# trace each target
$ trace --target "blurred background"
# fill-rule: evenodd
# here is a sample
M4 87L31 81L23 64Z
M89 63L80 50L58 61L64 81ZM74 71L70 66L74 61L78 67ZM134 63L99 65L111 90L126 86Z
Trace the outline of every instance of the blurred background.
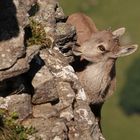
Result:
M103 108L102 115L102 121L103 133L107 140L138 140L140 137L140 48L137 52L129 56L119 59L117 63L117 86L116 91L112 97L106 102ZM129 44L135 43L140 45L140 1L138 0L81 0L60 0L60 3L63 8L66 15L76 12L83 12L90 16L94 21L99 30L106 29L110 27L114 30L120 27L126 27L127 31L121 42Z

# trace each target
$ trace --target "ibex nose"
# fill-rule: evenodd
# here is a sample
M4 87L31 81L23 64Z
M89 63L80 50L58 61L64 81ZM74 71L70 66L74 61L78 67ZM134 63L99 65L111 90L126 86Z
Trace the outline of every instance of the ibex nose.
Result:
M78 56L82 55L82 53L80 45L78 43L77 47L74 47L72 51L74 55Z
M83 55L82 54L82 52L76 48L73 49L73 54L77 56Z

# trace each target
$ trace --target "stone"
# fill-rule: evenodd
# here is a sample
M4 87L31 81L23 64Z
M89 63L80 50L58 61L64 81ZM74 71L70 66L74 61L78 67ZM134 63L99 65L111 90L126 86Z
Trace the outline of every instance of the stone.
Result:
M7 110L8 108L8 104L6 99L2 97L0 97L0 109L4 109Z
M67 60L64 56L65 55L62 55L58 50L52 49L48 49L50 50L44 50L46 51L42 50L44 51L40 51L40 56L42 60L43 60L45 64L52 72L53 73L54 71L54 73L61 70L63 67L64 66L68 65L68 61Z
M11 67L16 63L18 58L19 58L25 54L24 42L24 32L21 28L19 35L16 37L14 37L7 41L4 41L0 42L0 71L3 70L7 69Z
M60 119L58 119L54 124L52 129L51 130L52 135L55 140L56 138L56 137L63 140L66 139L68 139L67 132L68 134L68 130L66 124L65 125L64 120Z
M37 105L33 106L33 117L38 118L36 117L41 118L45 118L58 117L59 116L59 112L58 112L57 108L56 108L49 103L45 104Z
M13 1L16 7L17 11L16 15L17 19L19 25L23 27L23 28L29 24L29 16L28 12L32 7L34 5L37 3L37 0L23 0L17 1L19 0L15 0Z
M101 132L96 114L94 111L95 108L90 108L89 103L89 98L81 85L77 76L72 66L68 63L73 61L74 56L70 61L68 55L72 55L71 52L76 42L76 31L74 26L66 24L66 17L57 0L1 0L0 11L0 84L0 107L10 112L10 113L15 112L19 115L19 119L24 127L31 127L31 126L37 130L34 134L28 136L28 140L37 140L35 139L50 140L100 140L104 139ZM31 47L27 42L31 36L33 38L32 29L29 24L31 20L40 25L43 30L43 35L46 40L48 40L48 44L36 45L36 39Z
M39 71L37 71L37 72L34 76L32 80L32 84L35 89L39 87L41 85L47 81L54 79L53 78L53 76L46 65L44 65L44 67L43 65Z
M29 64L36 54L37 55L39 52L40 46L31 46L33 47L29 47L27 48L25 57L18 59L16 63L11 67L9 69L3 70L0 71L0 81L2 81L9 78L14 77L23 73L27 72L29 70L30 66Z
M59 82L58 85L59 90L57 91L59 91L58 95L59 93L59 100L58 104L54 105L56 106L58 110L63 110L69 107L71 107L72 104L74 99L75 99L75 94L73 90L72 89L70 84L66 82Z
M32 98L32 103L35 104L49 103L48 102L54 103L58 101L59 100L58 93L59 92L57 88L57 83L55 79L53 79L48 81L47 81L36 88L34 91L35 92Z
M74 69L69 65L65 66L63 66L60 71L53 73L57 78L60 78L64 80L65 81L73 82L74 85L74 80L76 82L77 81L78 83L77 79L78 81L78 78L74 71Z
M73 39L76 33L75 27L65 23L61 23L60 21L60 23L58 22L56 26L56 35L55 33L56 37L56 43L60 45L63 45Z
M25 126L29 126L29 125L35 128L36 128L37 132L36 134L33 134L34 137L37 136L41 138L43 140L50 140L50 139L52 140L58 138L58 137L63 140L68 138L67 136L67 132L68 130L64 122L60 119L52 119L36 118L31 118L33 119L28 119L22 122L23 125Z
M41 0L37 2L39 6L39 10L33 18L36 22L41 23L44 27L46 31L47 29L47 32L46 33L50 36L54 37L55 27L56 20L55 17L55 11L57 4L57 0Z
M50 129L53 127L51 126L52 124L51 120L50 122L49 119L41 118L29 118L31 119L27 119L23 121L22 120L22 124L26 127L31 126L35 128L37 132L36 134L32 135L32 138L37 136L41 138L43 140L49 140L50 138Z
M77 127L78 125L80 129L84 129L82 128L86 129L89 129L94 123L95 119L94 115L91 111L90 107L89 107L86 105L85 104L83 105L80 104L77 108L77 105L74 111L75 119L75 120L78 124ZM84 123L81 123L82 122Z
M5 98L1 97L0 96L0 101L1 103L0 108L3 108L7 110L11 113L17 113L18 117L18 118L20 121L25 119L27 117L32 113L31 96L27 94L22 94L18 95L12 95Z
M29 64L24 60L26 59L19 59L15 65L11 68L7 70L3 71L0 71L0 81L2 81L9 78L14 77L23 73L24 73L29 70Z
M58 5L56 9L55 16L57 23L58 21L62 21L66 20L66 17L64 13L62 8Z
M74 119L74 113L72 107L73 106L69 106L69 107L63 109L60 114L60 118L64 118L65 119L69 122Z

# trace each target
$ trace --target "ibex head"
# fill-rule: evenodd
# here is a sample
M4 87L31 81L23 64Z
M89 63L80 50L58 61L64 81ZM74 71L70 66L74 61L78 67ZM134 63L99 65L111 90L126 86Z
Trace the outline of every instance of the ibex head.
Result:
M123 35L125 31L125 28L120 28L112 32L107 30L99 31L93 34L87 41L82 44L81 45L80 47L76 47L73 51L73 53L77 56L81 56L82 58L87 60L91 62L98 62L105 61L109 59L113 59L116 60L116 58L132 54L134 52L137 50L138 45L135 44L135 45L120 46L119 37Z

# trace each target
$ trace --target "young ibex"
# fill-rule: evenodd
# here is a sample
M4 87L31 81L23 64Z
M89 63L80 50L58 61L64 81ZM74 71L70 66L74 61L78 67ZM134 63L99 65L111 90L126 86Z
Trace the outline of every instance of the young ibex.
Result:
M67 23L69 23L75 26L76 26L77 33L78 39L77 41L80 45L80 47L76 47L73 51L74 55L79 56L81 56L81 58L86 60L90 62L84 70L78 73L77 74L81 83L89 97L89 104L93 105L101 105L105 100L105 99L111 95L115 88L115 80L116 76L115 69L115 63L118 57L126 56L131 54L137 50L138 45L133 45L121 46L119 41L119 37L123 35L125 31L125 28L120 28L112 32L108 30L98 31L94 23L90 18L85 15L80 13L77 13L72 15L68 17Z

